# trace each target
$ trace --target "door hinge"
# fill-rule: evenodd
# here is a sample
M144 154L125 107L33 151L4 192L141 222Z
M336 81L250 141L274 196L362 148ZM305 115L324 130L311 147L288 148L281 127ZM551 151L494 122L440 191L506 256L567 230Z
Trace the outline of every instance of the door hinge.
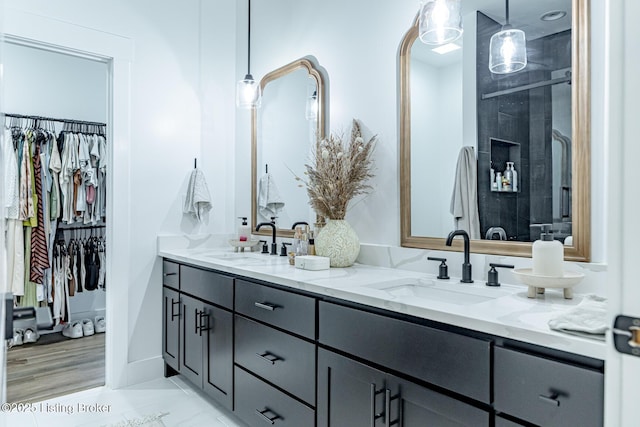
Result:
M613 330L612 329L615 348L622 353L640 356L640 319L628 316L620 315L616 317Z

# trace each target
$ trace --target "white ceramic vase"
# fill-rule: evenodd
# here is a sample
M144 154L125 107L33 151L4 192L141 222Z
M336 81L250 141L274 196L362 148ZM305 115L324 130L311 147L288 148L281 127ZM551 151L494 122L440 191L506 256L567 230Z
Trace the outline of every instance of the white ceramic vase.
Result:
M359 253L360 247L359 238L353 229L346 220L335 220L329 219L326 225L320 231L315 240L316 255L320 256L329 257L331 267L349 267L354 263Z

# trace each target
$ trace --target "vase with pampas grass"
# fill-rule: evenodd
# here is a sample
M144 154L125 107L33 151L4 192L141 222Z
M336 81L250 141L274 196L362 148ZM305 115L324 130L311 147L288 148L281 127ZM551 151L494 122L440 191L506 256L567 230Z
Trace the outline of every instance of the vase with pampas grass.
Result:
M354 118L349 141L345 141L342 135L332 134L318 143L311 157L311 164L306 164L305 178L296 177L296 179L303 182L306 187L310 204L318 214L328 220L315 239L316 255L329 257L331 267L347 267L353 265L359 253L360 246L358 236L345 218L350 201L357 195L367 194L372 188L366 183L372 176L372 154L375 146L376 136L367 141L363 139L359 122Z

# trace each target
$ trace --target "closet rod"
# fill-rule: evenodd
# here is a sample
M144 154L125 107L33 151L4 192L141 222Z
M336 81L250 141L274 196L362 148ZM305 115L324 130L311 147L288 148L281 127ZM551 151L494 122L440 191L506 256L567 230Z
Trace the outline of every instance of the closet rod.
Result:
M82 226L77 226L75 227L71 225L70 225L65 226L61 225L57 227L60 230L70 230L91 229L98 229L107 227L105 226L107 225L102 225Z
M53 118L49 117L39 116L34 116L17 114L9 113L3 113L4 116L8 117L29 119L38 120L48 121L52 121L64 123L69 123L90 125L99 126L106 126L105 123L85 121L68 119Z

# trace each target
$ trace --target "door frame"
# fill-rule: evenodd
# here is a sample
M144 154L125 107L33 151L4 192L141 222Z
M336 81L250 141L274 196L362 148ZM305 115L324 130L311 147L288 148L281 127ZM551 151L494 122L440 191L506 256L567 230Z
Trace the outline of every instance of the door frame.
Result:
M130 188L130 124L131 70L133 59L133 44L130 38L6 7L4 11L4 41L54 52L100 61L108 64L108 91L107 124L108 152L107 181L106 274L109 279L106 301L106 324L105 385L111 388L120 388L128 385L128 356L129 344L128 286L130 279ZM0 249L3 258L5 250L3 245Z

